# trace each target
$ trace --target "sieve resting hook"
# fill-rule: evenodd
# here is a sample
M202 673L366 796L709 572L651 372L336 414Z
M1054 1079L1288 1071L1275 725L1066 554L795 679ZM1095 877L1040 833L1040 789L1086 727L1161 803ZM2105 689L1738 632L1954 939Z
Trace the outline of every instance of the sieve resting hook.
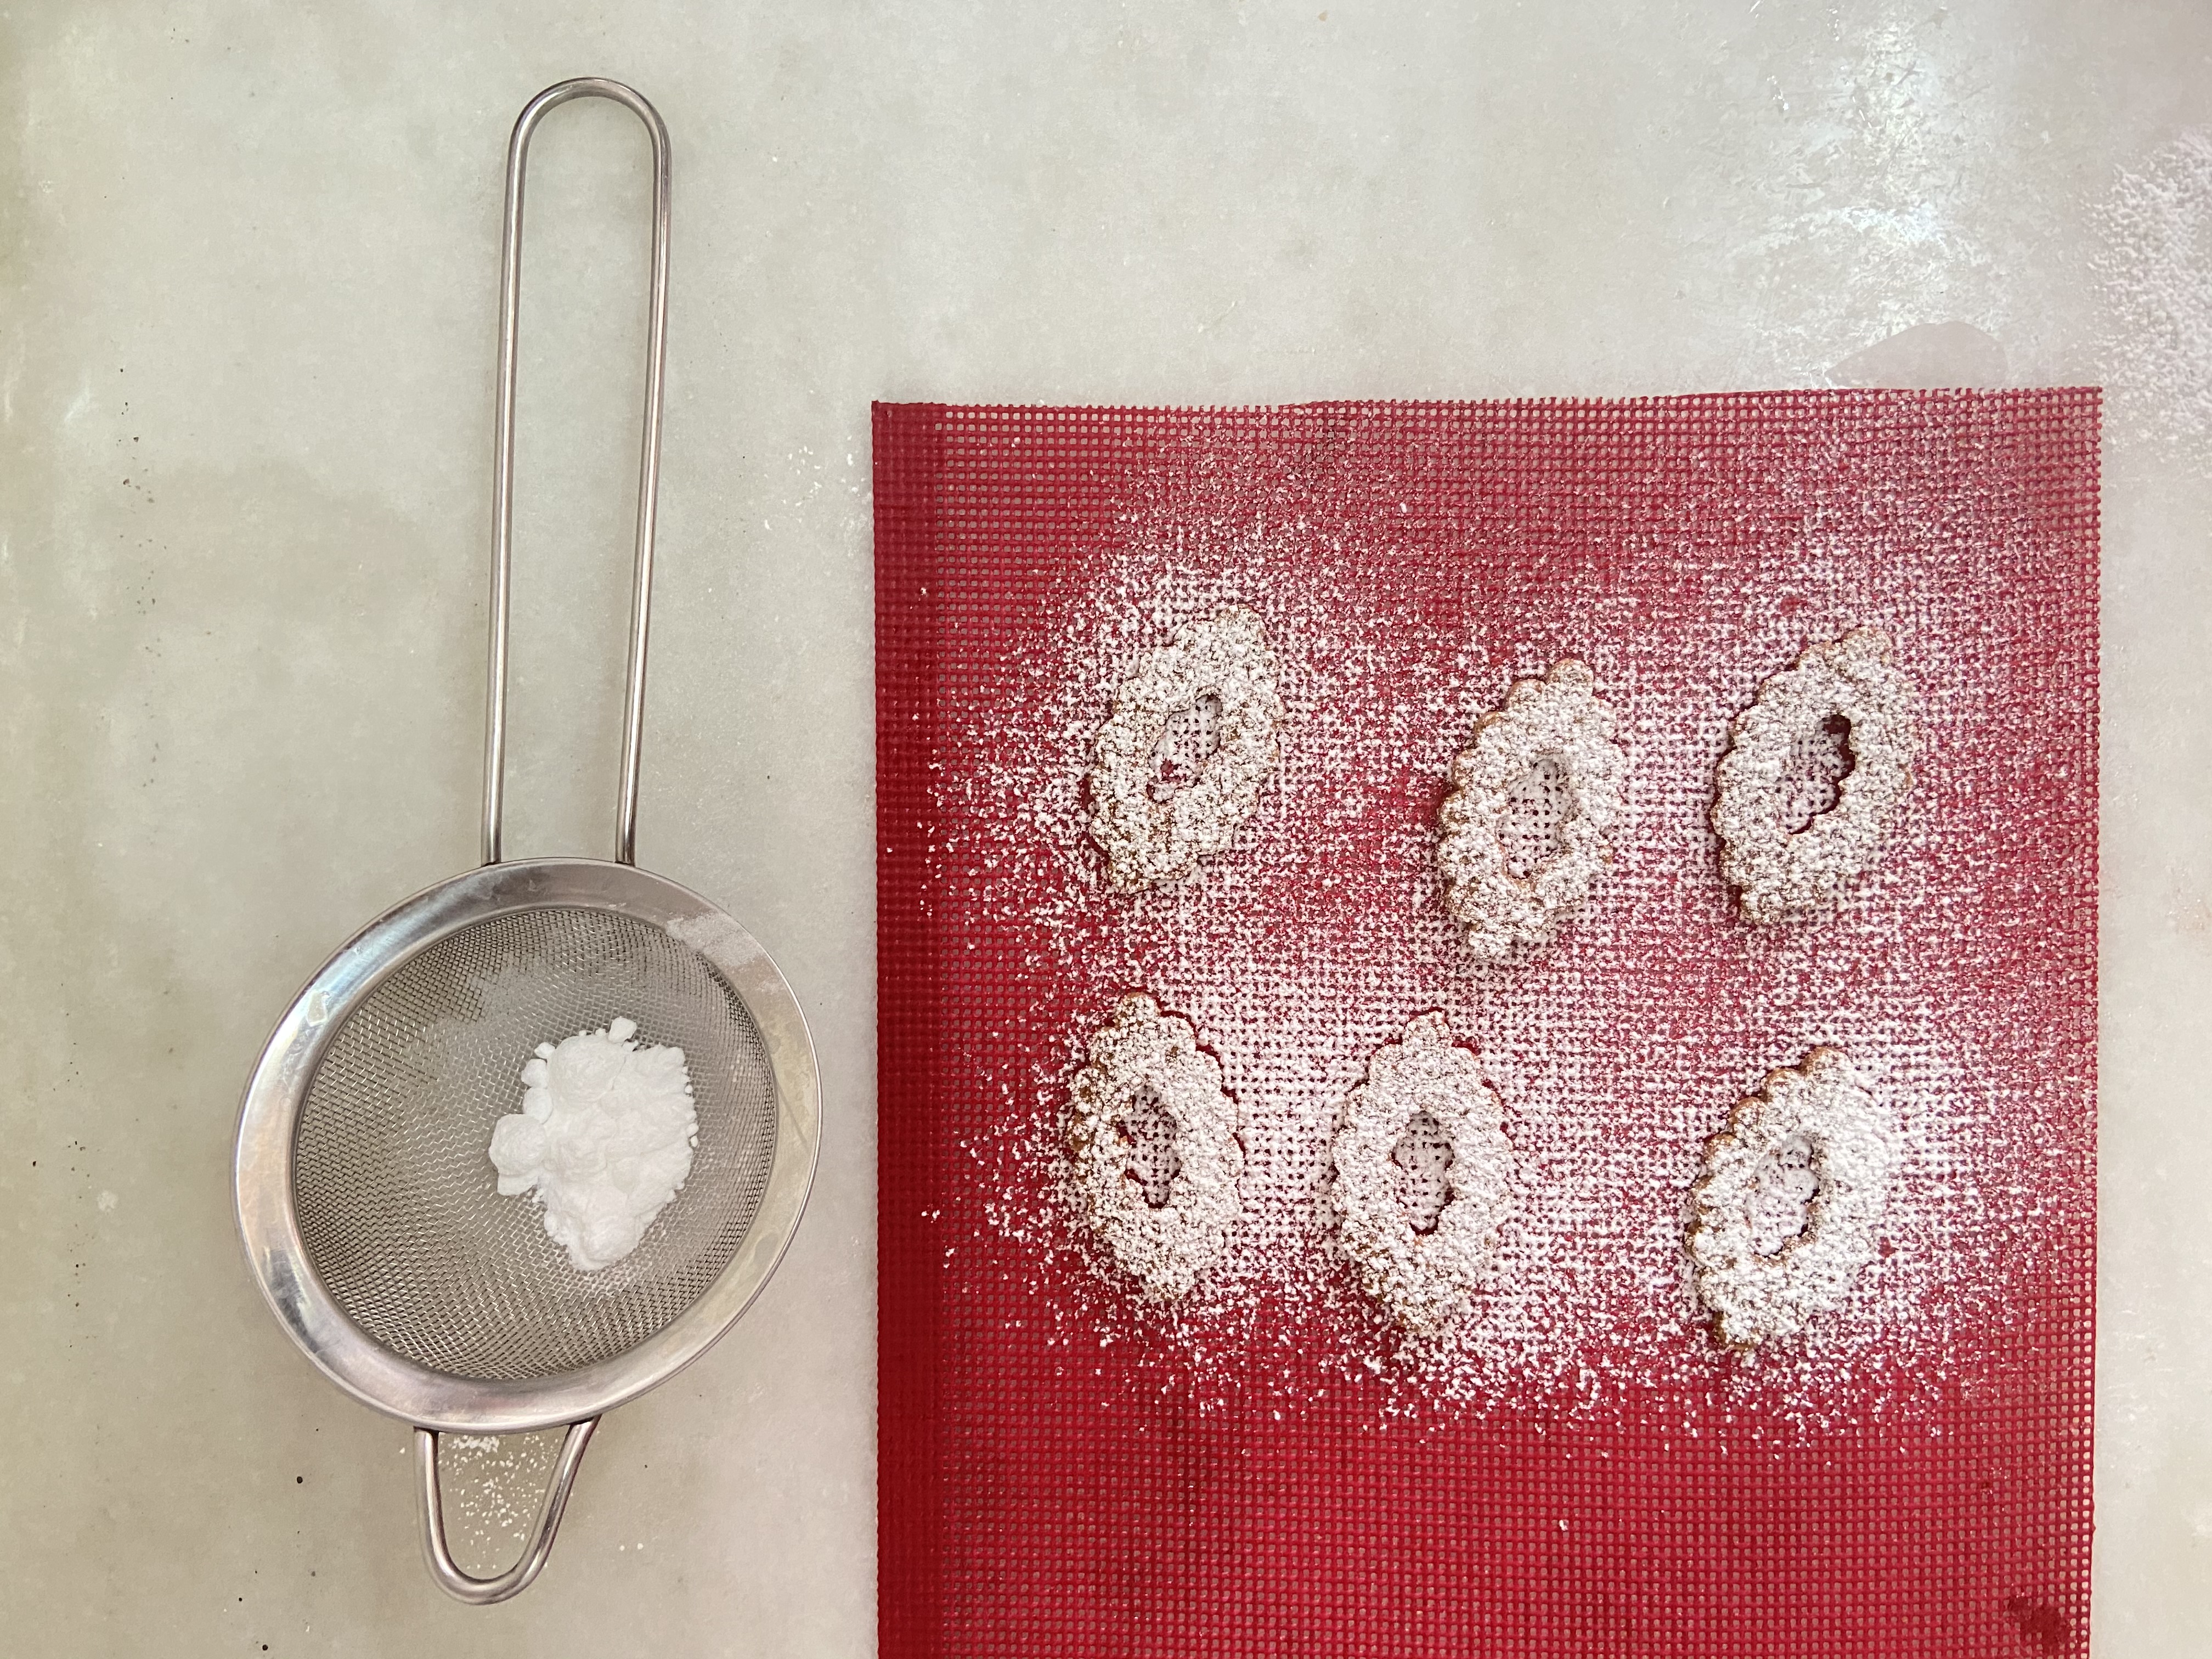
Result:
M487 866L501 862L513 503L517 344L526 172L529 142L538 123L554 106L579 98L602 97L621 104L640 117L650 138L653 173L646 376L621 766L616 817L616 861L635 864L635 836L659 460L667 292L671 183L670 143L665 125L652 104L633 88L611 79L584 77L558 82L532 98L519 117L510 139L506 169L494 480L493 536L482 860Z
M438 1461L440 1437L436 1431L417 1426L415 1430L419 1500L424 1553L430 1571L443 1589L463 1602L483 1606L509 1599L532 1583L548 1559L576 1474L599 1419L595 1417L570 1425L538 1512L531 1540L520 1559L503 1573L478 1579L459 1568L450 1553L445 1534Z

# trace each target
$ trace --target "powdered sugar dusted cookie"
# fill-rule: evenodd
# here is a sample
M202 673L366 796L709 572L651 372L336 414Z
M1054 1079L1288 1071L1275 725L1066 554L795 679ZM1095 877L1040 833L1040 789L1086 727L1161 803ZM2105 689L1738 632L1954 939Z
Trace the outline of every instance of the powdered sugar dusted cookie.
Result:
M1834 905L1848 883L1873 866L1910 793L1917 739L1914 689L1890 659L1890 640L1878 629L1861 627L1835 642L1809 645L1793 666L1765 682L1753 706L1735 717L1729 750L1719 764L1711 822L1722 843L1722 870L1748 920L1765 924L1815 915ZM1825 761L1840 753L1840 775L1831 781L1821 775Z
M1595 695L1593 672L1577 659L1556 663L1546 677L1516 682L1500 708L1481 717L1470 745L1455 761L1452 790L1443 805L1437 857L1449 909L1464 927L1466 947L1478 960L1491 962L1549 944L1564 920L1583 904L1610 860L1610 838L1621 811L1627 757L1613 738L1618 721L1613 710Z
M1334 1176L1329 1190L1338 1243L1358 1267L1366 1289L1410 1334L1428 1336L1448 1331L1471 1316L1473 1293L1488 1276L1499 1227L1511 1209L1512 1149L1504 1132L1502 1103L1483 1075L1476 1053L1455 1042L1444 1014L1432 1012L1410 1022L1399 1041L1382 1047L1370 1059L1366 1080L1346 1097L1332 1146Z
M1686 1242L1698 1296L1712 1314L1715 1334L1728 1346L1748 1347L1796 1334L1813 1315L1838 1306L1876 1249L1876 1235L1901 1156L1902 1128L1860 1081L1839 1050L1820 1046L1796 1066L1769 1073L1759 1093L1738 1102L1726 1130L1707 1144L1703 1173L1692 1189L1692 1218Z
M1184 879L1200 859L1225 850L1237 825L1254 811L1262 782L1278 759L1277 732L1285 712L1276 686L1276 661L1257 616L1231 605L1177 630L1170 645L1147 651L1117 690L1111 715L1096 735L1088 780L1091 801L1090 833L1107 859L1111 886L1125 892Z
M1073 1081L1067 1133L1076 1203L1085 1223L1150 1300L1170 1302L1186 1295L1220 1255L1239 1210L1238 1184L1244 1164L1235 1101L1224 1091L1219 1062L1199 1047L1193 1027L1140 993L1121 1000L1111 1021L1091 1036L1088 1060Z

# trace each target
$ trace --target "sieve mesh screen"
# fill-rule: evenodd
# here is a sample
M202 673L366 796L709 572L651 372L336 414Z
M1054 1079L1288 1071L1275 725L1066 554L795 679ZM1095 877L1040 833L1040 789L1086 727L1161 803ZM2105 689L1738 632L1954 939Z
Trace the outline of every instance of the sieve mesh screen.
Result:
M777 1104L773 1071L758 1030L743 1001L704 958L656 926L617 913L566 905L514 912L471 923L417 952L362 1000L331 1039L305 1097L295 1138L293 1200L310 1261L345 1316L391 1352L428 1368L475 1381L534 1381L615 1358L670 1325L707 1291L736 1254L755 1216L775 1158ZM578 1273L546 1233L534 1200L500 1196L488 1150L495 1119L521 1106L520 1070L538 1043L605 1026L618 1016L635 1021L641 1042L682 1048L693 1085L699 1133L690 1177L629 1256L596 1273Z

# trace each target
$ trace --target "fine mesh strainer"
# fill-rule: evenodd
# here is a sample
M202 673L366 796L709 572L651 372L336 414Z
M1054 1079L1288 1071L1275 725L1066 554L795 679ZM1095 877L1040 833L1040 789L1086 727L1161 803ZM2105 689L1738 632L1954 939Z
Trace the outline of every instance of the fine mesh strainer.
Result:
M415 1425L423 1548L440 1585L464 1601L500 1601L527 1587L543 1566L598 1416L665 1379L722 1335L761 1289L796 1229L814 1166L820 1117L811 1040L793 994L763 949L728 915L681 885L634 868L634 838L653 536L665 331L670 176L667 131L649 102L618 82L582 78L552 86L526 106L513 132L507 162L483 866L414 896L362 930L314 976L281 1019L247 1085L234 1173L240 1232L260 1287L286 1329L323 1373L364 1403ZM615 863L580 859L501 862L501 841L517 319L525 164L532 131L552 106L586 95L610 98L637 113L650 134L655 176L647 387ZM500 1197L489 1149L495 1120L521 1105L520 1069L538 1043L605 1027L617 1017L635 1021L640 1042L681 1047L694 1091L698 1135L690 1176L629 1255L600 1272L575 1271L528 1198ZM459 1570L447 1547L439 1494L438 1434L518 1432L564 1425L569 1428L527 1549L506 1573L478 1579Z

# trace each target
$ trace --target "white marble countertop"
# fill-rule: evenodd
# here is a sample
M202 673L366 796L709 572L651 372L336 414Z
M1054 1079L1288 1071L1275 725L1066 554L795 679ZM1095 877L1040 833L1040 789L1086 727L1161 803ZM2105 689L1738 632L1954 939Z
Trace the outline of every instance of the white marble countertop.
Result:
M1405 5L1243 2L850 6L19 0L0 14L9 131L0 248L0 1222L15 1261L0 1297L0 1625L15 1651L60 1654L856 1654L873 1643L871 399L1182 403L1695 391L1858 381L2106 384L2102 1259L2095 1653L2147 1659L2212 1650L2212 1245L2195 1176L2212 950L2212 869L2204 834L2212 398L2212 11L2195 0ZM276 1012L330 949L380 908L474 860L500 159L514 113L542 85L578 73L624 78L657 101L675 135L676 232L659 577L640 860L724 902L777 955L811 1016L825 1077L825 1150L807 1222L764 1300L705 1362L607 1421L546 1577L514 1604L477 1612L446 1601L417 1561L404 1427L348 1402L300 1359L255 1295L234 1237L227 1171L239 1088ZM550 120L534 160L522 392L512 849L595 852L607 846L641 319L643 144L623 111L586 104Z

